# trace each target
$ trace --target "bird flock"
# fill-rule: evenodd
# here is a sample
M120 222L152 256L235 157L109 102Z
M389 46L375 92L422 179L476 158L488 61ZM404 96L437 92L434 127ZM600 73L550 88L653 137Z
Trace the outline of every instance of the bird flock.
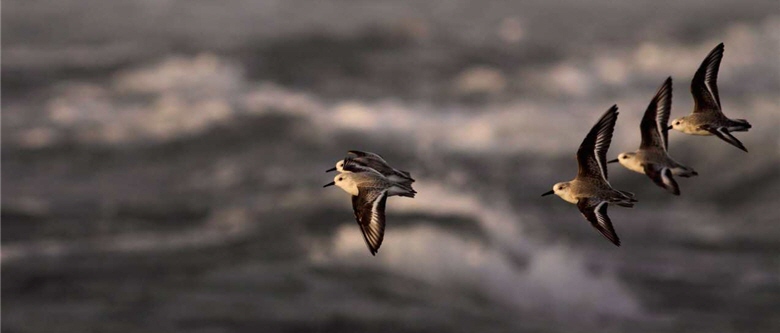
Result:
M591 225L616 246L620 246L621 242L607 213L608 205L615 205L631 208L637 201L633 193L615 189L609 184L607 164L616 162L628 169L648 176L656 185L675 195L680 195L679 185L673 176L690 177L699 175L695 170L676 161L668 154L668 131L673 129L689 135L714 136L746 152L747 148L730 132L748 131L752 126L745 119L731 119L723 115L717 85L717 77L725 46L721 42L707 55L693 77L690 88L695 104L692 114L675 119L669 124L672 96L672 77L666 79L651 100L640 123L641 142L637 151L618 154L617 158L607 161L607 155L619 112L617 105L613 105L602 115L583 140L576 155L579 168L576 177L570 181L556 183L553 188L541 196L554 194L566 201L575 204ZM351 195L354 214L370 253L375 256L384 238L386 199L390 196L415 197L416 191L411 187L414 181L409 172L393 168L379 154L350 150L347 156L326 172L339 171L332 182L323 187L335 185Z

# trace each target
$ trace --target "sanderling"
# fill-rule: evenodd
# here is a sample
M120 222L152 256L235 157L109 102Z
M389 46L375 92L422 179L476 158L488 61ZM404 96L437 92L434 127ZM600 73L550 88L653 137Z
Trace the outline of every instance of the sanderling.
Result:
M606 154L609 148L618 113L617 106L613 105L599 120L591 129L577 151L577 159L579 167L577 176L571 181L556 183L552 190L541 195L543 196L555 194L568 202L576 204L583 215L599 232L616 245L620 247L620 241L607 214L607 204L615 204L625 207L633 207L635 201L633 193L613 189L608 181Z
M672 79L670 76L658 90L648 106L640 123L641 143L638 150L634 152L628 152L619 154L617 159L612 160L607 163L618 162L629 170L645 174L659 186L676 195L680 195L679 186L671 175L678 175L682 177L688 177L697 175L696 171L673 160L668 154L668 121L671 109L672 95Z
M343 172L358 172L366 167L375 170L393 182L405 184L408 186L415 181L410 175L409 172L396 169L392 167L379 155L374 153L351 150L347 152L355 157L347 157L344 159L337 162L335 167L328 170L326 172L336 171Z
M673 120L670 127L687 134L708 136L714 135L742 150L748 152L743 144L730 133L736 131L748 131L752 126L744 119L729 119L722 112L717 85L717 77L725 45L721 43L709 53L700 66L691 82L691 90L695 103L693 113L689 115Z
M376 171L370 170L365 172L353 173L342 173L334 177L334 181L323 186L327 187L335 184L352 196L352 204L356 220L361 229L365 241L371 254L375 255L383 240L385 225L385 209L387 197L395 195L414 198L416 192L410 188L390 181Z

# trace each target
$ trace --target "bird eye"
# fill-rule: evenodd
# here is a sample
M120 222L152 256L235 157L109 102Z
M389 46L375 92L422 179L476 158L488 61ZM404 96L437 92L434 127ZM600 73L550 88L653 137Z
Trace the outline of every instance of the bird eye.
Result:
M623 155L622 157L623 159L627 159L629 157L627 155Z
M342 179L342 177L339 177L338 180L341 181Z

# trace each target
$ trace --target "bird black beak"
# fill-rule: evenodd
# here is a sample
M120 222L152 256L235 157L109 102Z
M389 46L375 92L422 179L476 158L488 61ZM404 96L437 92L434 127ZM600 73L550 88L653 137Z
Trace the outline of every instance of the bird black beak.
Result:
M326 173L334 171L338 170L336 169L338 168L334 167L333 168L326 170Z
M667 128L667 130L669 130L673 129L673 126L669 125Z
M549 195L554 194L554 190L549 190L551 191L546 192L541 195L542 197L545 196Z
M324 187L328 187L334 185L335 185L335 181L333 182L331 182L323 186L324 189Z
M618 162L618 161L617 157L616 159L611 160L607 162L609 164Z

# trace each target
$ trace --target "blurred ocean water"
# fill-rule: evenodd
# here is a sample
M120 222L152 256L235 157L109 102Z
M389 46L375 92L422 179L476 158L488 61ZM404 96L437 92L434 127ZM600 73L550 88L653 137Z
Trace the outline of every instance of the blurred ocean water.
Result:
M2 332L221 332L225 331L314 332L508 332L623 332L773 332L780 328L780 208L776 205L780 186L780 12L776 1L609 2L485 1L262 1L48 1L6 1L3 12L2 85ZM611 208L610 215L624 246L615 248L594 231L571 204L538 195L576 174L575 150L597 117L615 102L621 110L609 156L638 147L640 117L656 89L669 74L674 78L673 117L689 113L693 104L687 86L703 57L720 41L727 45L718 81L726 115L750 120L754 128L738 136L751 152L746 154L716 139L670 133L670 154L700 172L698 177L679 180L683 196L671 197L643 176L615 166L609 172L614 187L636 192L640 202L634 209ZM354 221L346 193L321 187L334 175L325 173L349 148L374 151L416 176L417 199L390 198L385 241L376 257L369 255Z

